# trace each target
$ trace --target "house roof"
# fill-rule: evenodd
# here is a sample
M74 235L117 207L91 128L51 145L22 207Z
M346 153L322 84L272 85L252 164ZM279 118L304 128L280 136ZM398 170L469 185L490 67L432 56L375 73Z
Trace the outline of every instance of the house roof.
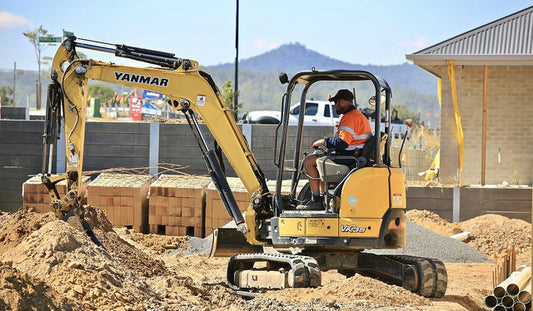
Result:
M533 6L474 29L414 53L406 55L407 59L412 61L418 65L438 65L445 64L446 60L453 60L455 64L463 64L510 65L514 64L519 65L533 65Z

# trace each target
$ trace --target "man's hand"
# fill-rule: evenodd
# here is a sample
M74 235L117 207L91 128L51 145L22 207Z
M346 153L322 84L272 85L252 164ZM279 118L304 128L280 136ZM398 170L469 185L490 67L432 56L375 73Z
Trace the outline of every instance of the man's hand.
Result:
M315 141L314 141L311 146L311 149L314 149L324 145L324 139L320 139Z

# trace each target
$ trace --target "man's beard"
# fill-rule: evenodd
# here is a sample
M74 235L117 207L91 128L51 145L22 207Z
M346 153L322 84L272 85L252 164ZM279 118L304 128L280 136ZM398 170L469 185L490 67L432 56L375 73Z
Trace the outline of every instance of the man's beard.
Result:
M339 115L344 114L348 109L348 107L338 107L340 108L336 108L336 113Z

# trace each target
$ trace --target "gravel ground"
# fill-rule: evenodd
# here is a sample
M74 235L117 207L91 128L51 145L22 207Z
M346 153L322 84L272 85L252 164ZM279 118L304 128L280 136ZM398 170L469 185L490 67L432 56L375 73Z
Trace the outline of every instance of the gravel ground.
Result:
M430 230L424 228L412 222L407 221L407 246L401 249L369 250L368 252L379 254L396 254L433 258L438 259L444 262L455 263L461 263L490 262L491 260L484 254L464 243L456 240L436 233ZM212 241L211 235L203 239L199 238L191 237L188 244L189 250L174 250L170 255L177 253L188 254L209 253Z
M374 250L368 251L377 254L397 254L433 258L438 259L444 262L455 263L460 263L491 262L490 258L484 254L464 243L459 241L436 233L430 230L424 228L412 222L407 221L407 247L400 249Z

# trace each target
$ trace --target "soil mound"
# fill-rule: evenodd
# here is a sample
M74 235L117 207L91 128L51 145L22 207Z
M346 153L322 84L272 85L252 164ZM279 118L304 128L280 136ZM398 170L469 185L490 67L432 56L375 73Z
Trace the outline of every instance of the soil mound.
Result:
M140 310L164 307L172 309L193 308L202 308L211 304L211 298L224 302L233 299L230 291L220 285L207 289L193 282L191 278L179 271L169 271L162 260L144 253L119 237L110 227L105 215L96 209L89 208L85 214L105 248L96 246L85 233L69 223L56 219L53 214L39 214L27 211L20 211L12 215L0 229L0 237L2 272L6 267L21 280L21 286L15 287L8 304L16 305L16 295L24 297L29 289L39 286L49 288L54 297L63 297L61 301L42 294L32 305L41 305L46 307L40 309L58 309L62 303L72 309L97 310L110 310L123 309ZM24 275L30 275L32 279L23 278ZM219 298L227 295L231 299ZM9 295L9 290L2 294Z
M21 210L14 214L0 214L0 309L26 310L284 310L445 310L457 297L469 300L463 305L482 305L483 290L491 286L484 283L473 291L470 289L486 279L491 266L450 264L450 301L426 299L397 286L388 285L377 280L358 275L348 278L334 271L324 272L322 286L316 289L302 288L268 292L252 300L244 300L225 285L227 258L210 258L205 254L187 254L168 251L175 248L184 249L191 238L140 234L126 229L114 229L104 213L97 209L89 207L82 213L105 248L96 246L81 228L75 217L67 222L57 219L52 213L42 214ZM408 211L410 220L446 236L461 231L471 231L474 238L468 243L490 256L511 246L528 254L531 241L531 229L527 222L512 220L496 215L489 215L458 224L452 224L428 211ZM473 267L486 267L482 274L471 276L477 270ZM473 298L462 295L465 290L476 293ZM465 285L455 286L453 279L460 279Z
M65 298L61 298L62 295L42 282L36 281L31 277L5 264L0 263L0 310L51 310L60 305L65 310L76 306L76 302L70 302Z
M511 219L504 216L492 214L488 214L459 223L460 226L463 231L470 231L474 237L467 243L486 254L495 258L499 257L507 250L514 248L519 255L525 254L530 255L531 251L532 235L531 224L523 220L517 219Z
M357 274L348 278L338 277L324 281L325 285L315 289L311 288L301 289L288 289L278 292L269 292L261 296L263 298L275 298L281 301L290 302L298 302L302 303L309 302L319 302L328 303L329 305L337 303L345 306L354 303L354 301L364 301L379 306L399 307L404 306L419 306L432 304L430 300L415 294L399 286L389 285L374 279Z

